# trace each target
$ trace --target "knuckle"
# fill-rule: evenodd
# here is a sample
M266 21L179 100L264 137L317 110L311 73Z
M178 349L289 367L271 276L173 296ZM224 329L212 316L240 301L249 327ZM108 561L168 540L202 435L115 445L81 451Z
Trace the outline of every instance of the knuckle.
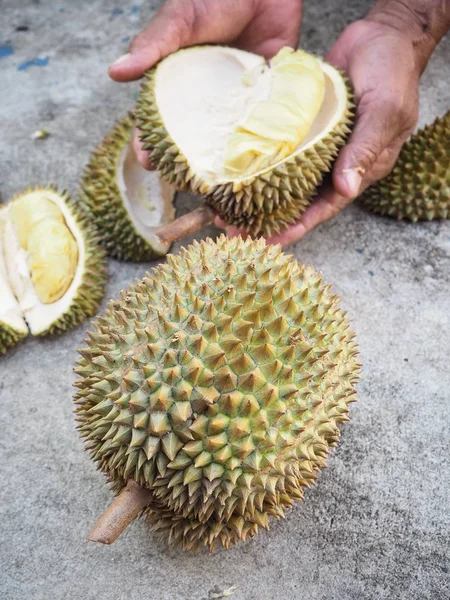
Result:
M355 159L354 164L360 166L366 170L370 169L376 161L378 157L378 150L375 142L369 139L362 139L360 141L355 149Z

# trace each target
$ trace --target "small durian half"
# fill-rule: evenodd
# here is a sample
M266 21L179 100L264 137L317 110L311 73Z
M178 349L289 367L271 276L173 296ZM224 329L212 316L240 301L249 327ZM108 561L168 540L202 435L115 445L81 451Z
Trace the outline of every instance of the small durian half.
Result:
M98 234L89 221L89 216L65 191L61 192L54 186L30 189L16 196L0 210L0 354L4 354L8 348L28 335L41 335L61 333L79 324L88 317L95 315L104 294L107 275L105 253L99 242Z
M175 213L174 204L175 188L163 179L157 171L150 171L143 168L137 159L131 143L134 123L133 114L130 112L118 122L93 152L83 174L79 198L80 202L87 207L101 236L101 242L109 256L122 260L135 261L147 261L163 256L170 250L170 243L164 243L154 232L158 227L170 223L174 218Z
M222 46L196 46L170 54L146 74L135 111L144 148L150 152L151 160L169 182L181 190L203 196L207 206L228 223L244 229L252 235L278 233L299 219L311 200L349 134L353 115L352 93L346 79L340 71L320 58L306 52L285 47L267 63L260 55Z

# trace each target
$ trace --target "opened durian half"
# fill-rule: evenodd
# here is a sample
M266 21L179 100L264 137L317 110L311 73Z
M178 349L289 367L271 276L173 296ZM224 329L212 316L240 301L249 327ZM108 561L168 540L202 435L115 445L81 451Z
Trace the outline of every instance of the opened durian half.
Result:
M105 254L98 242L98 235L92 227L85 212L71 200L67 193L62 193L51 187L29 190L16 196L5 206L0 209L0 354L29 334L36 335L60 333L78 324L86 318L95 314L103 297L106 278Z
M136 114L144 148L149 150L152 161L168 180L182 190L202 195L209 206L228 223L243 228L252 234L275 234L300 218L350 131L353 104L346 80L336 68L317 57L300 50L284 48L267 64L263 57L237 49L215 46L198 46L179 51L167 57L147 73L137 103Z
M170 243L164 243L154 232L156 228L172 221L175 213L173 204L175 193L174 187L162 179L158 173L144 169L137 160L131 142L134 120L131 113L119 121L93 153L84 173L79 197L81 202L88 208L101 235L101 241L109 256L123 260L138 261L151 260L166 254L170 247Z

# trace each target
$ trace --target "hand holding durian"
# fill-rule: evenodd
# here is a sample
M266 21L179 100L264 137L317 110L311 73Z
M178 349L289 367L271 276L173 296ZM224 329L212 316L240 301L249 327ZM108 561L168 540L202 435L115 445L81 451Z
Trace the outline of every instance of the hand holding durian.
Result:
M416 125L419 78L437 43L450 27L448 3L412 1L406 9L401 3L383 0L376 3L365 19L352 24L344 32L325 58L349 76L357 102L354 131L334 163L331 177L315 194L325 172L331 169L330 163L305 173L305 158L311 163L317 155L323 159L323 152L311 141L312 133L317 133L314 125L298 147L305 149L294 161L276 162L279 155L270 156L272 168L245 180L248 156L266 153L269 135L262 141L249 138L261 133L256 124L265 111L263 106L256 107L247 120L240 120L233 136L228 137L228 151L232 146L246 150L220 162L221 173L212 147L208 175L214 174L215 182L198 168L202 158L192 150L198 135L198 128L182 131L172 126L170 108L161 111L161 101L170 91L157 83L158 75L184 65L181 51L178 59L163 60L145 81L139 104L139 125L142 133L136 133L135 144L142 165L156 167L173 180L179 188L200 193L214 211L199 212L197 219L200 226L213 219L231 235L238 233L263 234L271 241L285 245L295 242L316 226L335 215L367 188L391 172L403 144ZM137 79L164 57L184 47L207 43L230 44L281 63L285 46L297 47L302 5L300 0L214 1L200 3L169 0L146 29L133 40L129 52L110 67L110 76L119 82ZM448 184L443 183L435 211L435 199L414 200L420 180L396 201L397 208L384 212L400 218L425 219L444 217L448 214ZM341 110L339 140L330 140L326 124L317 137L325 146L331 163L345 139L351 113ZM192 84L192 94L182 94L183 101L196 100L204 114L205 106L200 102L205 89L198 92L197 78ZM295 191L283 189L285 201L279 202L269 182L292 188L293 179L297 185ZM447 162L434 165L438 173L448 170L448 152L441 152ZM319 112L319 122L337 107L328 106ZM217 140L218 122L208 131L210 139ZM218 90L228 104L232 102L228 89ZM223 177L227 167L234 169L234 177ZM236 178L237 160L245 167ZM281 131L283 122L281 113L276 125ZM310 122L317 121L317 114L309 113ZM175 154L167 154L168 139ZM179 90L172 76L173 91ZM188 75L195 78L195 66ZM316 86L320 88L320 68ZM320 89L315 101L320 105ZM176 174L171 164L176 159ZM333 90L340 99L338 86ZM379 210L372 202L369 207Z

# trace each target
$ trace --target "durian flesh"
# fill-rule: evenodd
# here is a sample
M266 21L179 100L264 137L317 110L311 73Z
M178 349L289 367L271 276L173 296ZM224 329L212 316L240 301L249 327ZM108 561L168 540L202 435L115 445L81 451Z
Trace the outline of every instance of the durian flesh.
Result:
M29 332L33 335L61 332L79 323L85 318L94 314L103 295L106 276L105 256L98 244L97 235L88 222L86 214L75 205L66 193L60 193L55 188L47 187L28 191L15 197L0 212L0 353L4 352L10 344L3 340L11 327L25 336Z
M102 243L110 256L120 259L134 261L150 260L165 255L171 244L163 243L154 232L156 228L172 221L176 212L173 205L175 193L173 186L161 179L159 172L145 170L138 161L131 145L134 121L131 113L119 121L94 151L85 170L80 191L80 201L87 206L101 235Z
M104 316L98 318L77 365L76 411L80 431L90 454L118 492L130 478L152 492L152 500L145 513L153 527L167 535L168 541L188 549L200 545L231 544L256 534L259 527L268 527L270 517L279 518L303 493L303 488L312 484L323 467L328 449L337 443L340 424L348 420L349 403L355 400L355 384L359 375L358 350L347 319L338 301L313 268L300 266L278 246L265 245L264 240L220 237L217 241L196 242L153 270L152 274L125 289L119 301L111 302Z
M78 262L78 247L74 237L66 223L60 207L52 200L41 194L37 202L36 196L29 194L11 204L8 214L10 220L6 222L4 251L7 258L9 253L8 249L16 247L15 255L10 257L9 264L10 279L13 285L15 280L16 266L20 258L20 253L24 252L29 272L24 275L30 278L38 299L43 304L50 304L60 299L66 292L73 280ZM21 289L14 289L17 295L22 296Z
M334 67L303 51L284 48L267 64L261 56L231 48L203 46L181 50L167 57L146 75L138 101L136 112L144 146L149 151L155 164L168 179L183 190L201 194L222 218L253 233L273 233L281 230L301 215L349 132L352 103L345 79Z
M233 178L249 175L283 159L296 150L300 143L305 140L322 106L325 94L325 75L318 60L305 52L285 48L271 60L271 68L264 64L242 74L242 82L248 90L239 90L236 100L238 105L246 101L247 105L243 116L228 134L225 146L223 169L225 176Z

